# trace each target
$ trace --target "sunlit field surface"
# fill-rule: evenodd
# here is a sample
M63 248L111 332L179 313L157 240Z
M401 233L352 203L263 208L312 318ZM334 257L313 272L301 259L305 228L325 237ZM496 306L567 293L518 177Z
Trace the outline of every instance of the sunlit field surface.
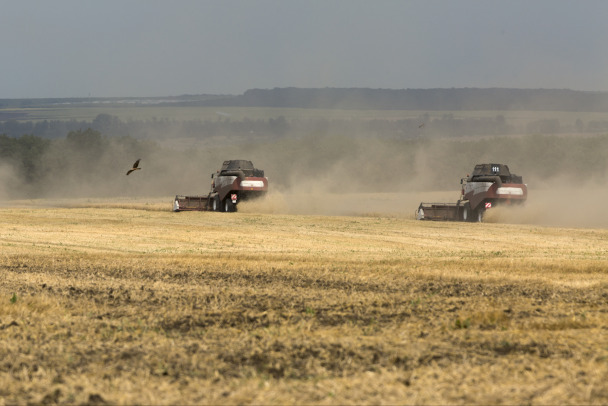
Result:
M350 215L289 212L289 200L267 202L266 208L243 205L239 213L171 212L171 199L136 201L37 201L4 203L0 209L0 404L54 403L191 404L608 404L608 231L604 228L569 228L512 222L466 223L426 222L413 220L414 206L392 212L363 207ZM404 207L399 199L387 203L392 207ZM331 199L314 202L331 208Z

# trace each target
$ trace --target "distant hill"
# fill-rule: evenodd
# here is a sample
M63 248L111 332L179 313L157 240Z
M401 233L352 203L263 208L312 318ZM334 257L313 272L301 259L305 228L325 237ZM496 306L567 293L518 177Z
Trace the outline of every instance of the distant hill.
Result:
M242 95L229 98L205 101L204 104L217 106L221 105L251 107L277 107L338 109L415 110L524 110L551 111L575 111L598 112L608 111L608 92L588 92L563 89L454 88L446 89L404 89L400 90L359 88L291 88L257 89L248 90Z

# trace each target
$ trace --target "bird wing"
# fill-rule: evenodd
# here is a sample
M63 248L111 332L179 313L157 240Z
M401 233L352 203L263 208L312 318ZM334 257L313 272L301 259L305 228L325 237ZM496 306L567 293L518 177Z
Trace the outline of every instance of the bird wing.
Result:
M131 169L125 174L128 175L135 170L133 169Z
M140 160L139 158L133 165L133 168L137 168L139 164Z

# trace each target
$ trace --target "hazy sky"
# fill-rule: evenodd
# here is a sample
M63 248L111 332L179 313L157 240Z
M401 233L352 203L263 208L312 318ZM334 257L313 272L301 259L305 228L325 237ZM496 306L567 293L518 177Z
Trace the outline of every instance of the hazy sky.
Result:
M559 88L608 91L608 0L502 0L415 0L72 0L0 0L0 27L1 55L0 98L163 96L186 94L240 94L250 88L299 87L364 87L393 89L471 87Z

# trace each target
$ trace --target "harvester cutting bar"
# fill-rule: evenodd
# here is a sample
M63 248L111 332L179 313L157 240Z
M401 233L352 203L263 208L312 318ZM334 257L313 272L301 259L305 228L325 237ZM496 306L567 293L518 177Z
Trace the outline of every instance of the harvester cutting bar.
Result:
M192 196L176 195L174 203L173 211L204 211L209 210L208 205L209 198L208 195L202 196Z
M453 221L458 221L462 219L461 211L463 207L459 201L458 203L421 203L416 212L416 218L419 220L430 220Z

